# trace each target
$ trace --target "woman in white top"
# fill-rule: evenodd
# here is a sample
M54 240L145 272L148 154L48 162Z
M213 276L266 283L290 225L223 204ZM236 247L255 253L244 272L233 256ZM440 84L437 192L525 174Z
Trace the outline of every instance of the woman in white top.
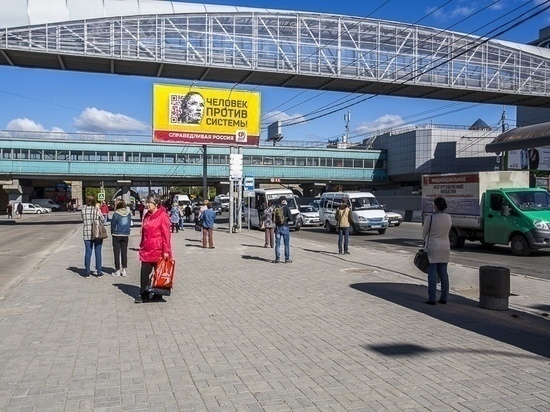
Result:
M436 295L437 275L441 280L441 295L438 303L446 304L448 299L449 289L449 280L447 268L450 257L450 249L449 234L452 224L450 215L443 212L447 207L445 199L441 197L434 198L433 207L434 213L425 221L422 230L422 236L425 242L425 249L427 250L429 263L428 268L428 299L427 304L436 305Z

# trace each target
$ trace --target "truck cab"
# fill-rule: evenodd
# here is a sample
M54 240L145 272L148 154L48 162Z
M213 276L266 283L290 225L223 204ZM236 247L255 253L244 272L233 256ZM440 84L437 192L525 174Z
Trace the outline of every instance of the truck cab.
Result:
M484 240L485 244L510 244L513 254L520 256L527 256L534 250L550 247L550 195L546 190L533 188L521 189L516 188L512 189L503 189L487 190L484 196L484 209L483 216Z

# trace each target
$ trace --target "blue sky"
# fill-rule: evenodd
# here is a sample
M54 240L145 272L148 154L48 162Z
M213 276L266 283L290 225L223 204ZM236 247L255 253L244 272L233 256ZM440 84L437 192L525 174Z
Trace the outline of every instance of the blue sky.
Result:
M140 136L131 139L143 140L151 136L151 96L153 83L191 84L192 80L182 81L111 75L0 67L0 130L48 131L72 133L80 131L102 134L117 133ZM299 2L286 0L215 0L207 3L215 4L332 13L420 24L443 29L451 28L455 31L483 35L511 18L545 1L509 0L415 0L350 0L342 2L324 0ZM345 130L344 114L349 110L351 115L349 127L352 141L359 141L363 132L384 129L391 125L428 123L452 125L470 125L480 117L491 126L496 125L505 109L510 126L515 126L515 107L511 106L462 104L444 101L384 97L378 96L360 104L317 120L282 129L286 140L325 142L329 139L340 138ZM348 94L261 87L263 116L276 114L261 126L266 126L276 118L281 119L299 116L343 98L349 98ZM537 39L539 30L550 25L550 12L545 12L529 22L502 35L499 39L523 43ZM225 87L223 84L202 84L197 81L196 86ZM520 9L505 17L506 13L520 6ZM204 3L190 0L189 3ZM484 11L474 14L489 5Z

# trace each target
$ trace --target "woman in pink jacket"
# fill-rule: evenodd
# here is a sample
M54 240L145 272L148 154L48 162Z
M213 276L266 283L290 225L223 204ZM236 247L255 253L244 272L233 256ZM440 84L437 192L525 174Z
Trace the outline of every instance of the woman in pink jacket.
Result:
M149 293L147 290L151 273L161 258L166 258L171 259L172 255L170 225L170 220L159 196L157 195L148 195L146 202L146 211L142 224L141 238L139 256L141 262L140 296L135 299L135 303L149 302ZM154 297L160 298L160 296L155 295Z

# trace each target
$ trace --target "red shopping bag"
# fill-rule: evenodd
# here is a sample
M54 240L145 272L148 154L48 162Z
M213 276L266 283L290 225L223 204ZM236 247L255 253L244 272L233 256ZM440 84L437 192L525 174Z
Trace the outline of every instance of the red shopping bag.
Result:
M151 283L151 287L154 288L171 289L173 286L173 282L175 267L175 260L171 259L166 259L162 258L157 264L153 276Z

